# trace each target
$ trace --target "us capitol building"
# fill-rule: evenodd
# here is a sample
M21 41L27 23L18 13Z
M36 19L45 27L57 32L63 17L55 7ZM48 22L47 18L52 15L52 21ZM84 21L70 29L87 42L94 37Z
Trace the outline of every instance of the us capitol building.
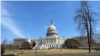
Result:
M33 43L33 40L36 44L36 46L34 47L31 46L33 50L34 49L46 49L50 48L54 49L61 48L66 48L62 45L64 45L64 40L65 42L68 38L63 37L63 38L58 37L58 34L55 26L54 26L52 21L51 20L51 24L48 29L46 35L46 37L42 38L41 37L38 39L34 39L24 38L20 38L14 39L14 43L12 44L21 46L21 44L25 41L30 43L31 45Z

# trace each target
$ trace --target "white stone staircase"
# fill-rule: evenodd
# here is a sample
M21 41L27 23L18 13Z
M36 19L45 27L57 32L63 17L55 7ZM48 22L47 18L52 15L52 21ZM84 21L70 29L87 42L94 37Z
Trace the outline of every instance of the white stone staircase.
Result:
M41 45L35 45L37 46L33 47L33 49L40 49Z
M42 46L39 48L42 49Z
M41 45L40 49L44 49L43 45L42 47Z
M36 45L36 46L31 49L36 49L38 45Z
M47 49L42 46L40 48L41 49Z
M38 45L36 49L40 49L41 45Z

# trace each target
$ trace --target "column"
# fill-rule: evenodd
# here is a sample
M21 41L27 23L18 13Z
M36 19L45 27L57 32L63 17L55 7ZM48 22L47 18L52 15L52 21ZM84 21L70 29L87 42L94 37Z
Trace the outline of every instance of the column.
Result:
M52 41L53 45L54 43L54 38Z
M49 45L50 43L50 38L49 40Z
M47 45L48 43L48 38L47 40Z
M59 42L58 40L58 48L60 48L60 38L58 38Z

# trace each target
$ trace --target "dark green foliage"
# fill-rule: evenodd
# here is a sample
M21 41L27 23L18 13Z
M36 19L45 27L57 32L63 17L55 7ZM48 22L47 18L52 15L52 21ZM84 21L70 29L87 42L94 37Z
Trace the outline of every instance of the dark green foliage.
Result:
M1 54L4 54L5 50L5 49L2 45L1 47Z
M31 46L29 42L23 42L22 44L22 48L27 49L31 48Z
M76 48L82 45L76 40L74 39L69 39L65 41L65 47L70 48Z
M33 41L32 46L35 47L36 43L34 42Z

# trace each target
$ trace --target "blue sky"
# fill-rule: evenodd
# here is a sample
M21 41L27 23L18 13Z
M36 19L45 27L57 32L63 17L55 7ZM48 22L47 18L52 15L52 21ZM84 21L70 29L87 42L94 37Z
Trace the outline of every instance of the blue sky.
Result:
M79 25L75 23L73 19L75 15L75 12L77 8L80 8L80 2L78 1L2 1L1 4L1 42L5 39L9 40L7 41L11 41L15 38L21 38L38 39L40 37L46 37L47 30L51 23L51 20L53 20L53 23L57 30L58 34L59 37L63 37L64 36L70 38L76 36L80 36L80 32L78 31L76 31L76 27ZM100 1L88 1L89 5L91 5L89 9L91 9L93 12L97 12L100 16L99 6L100 8ZM100 32L100 20L99 20L96 25L96 30L99 34ZM100 17L94 17L96 18L100 18Z

